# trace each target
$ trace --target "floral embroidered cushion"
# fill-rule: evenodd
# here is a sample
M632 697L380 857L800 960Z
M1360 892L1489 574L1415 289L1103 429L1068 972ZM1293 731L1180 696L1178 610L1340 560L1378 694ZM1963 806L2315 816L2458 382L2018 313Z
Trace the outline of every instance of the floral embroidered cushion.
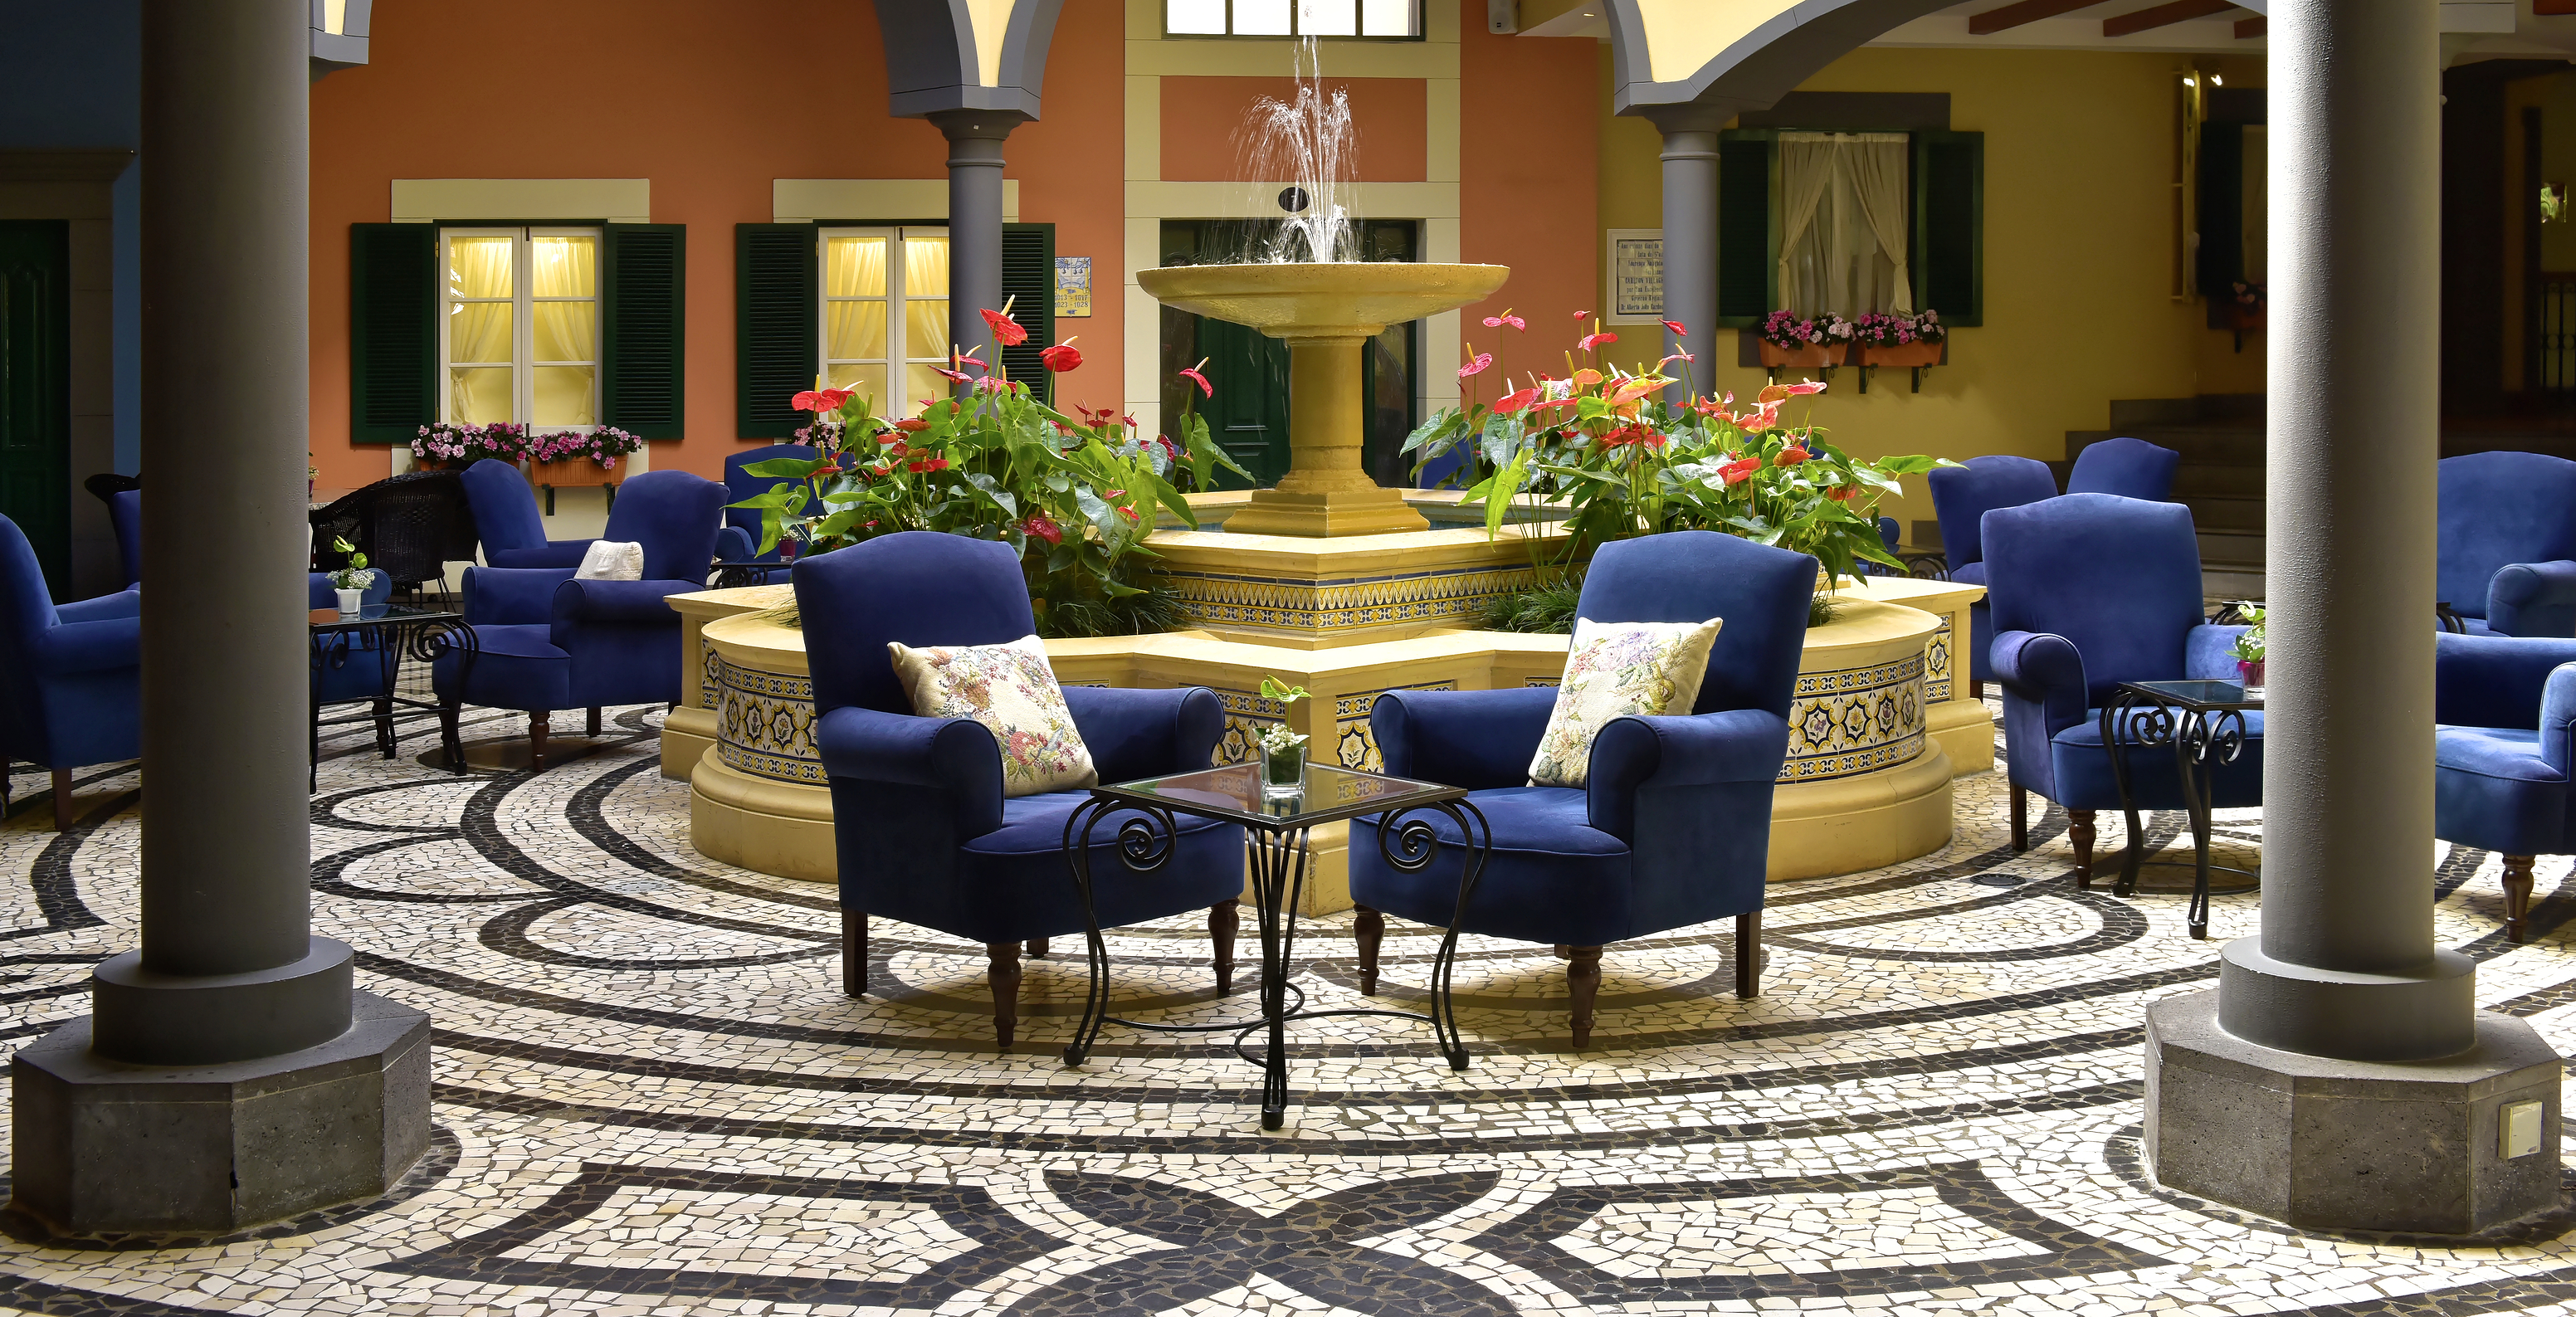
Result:
M1689 714L1695 702L1722 618L1699 623L1597 623L1579 617L1555 706L1529 771L1532 786L1585 787L1593 742L1603 725L1623 715Z
M1001 753L1006 798L1088 788L1099 781L1095 765L1079 735L1039 637L1032 635L1000 645L914 648L889 642L893 665L908 694L914 713L925 717L974 719L993 734Z

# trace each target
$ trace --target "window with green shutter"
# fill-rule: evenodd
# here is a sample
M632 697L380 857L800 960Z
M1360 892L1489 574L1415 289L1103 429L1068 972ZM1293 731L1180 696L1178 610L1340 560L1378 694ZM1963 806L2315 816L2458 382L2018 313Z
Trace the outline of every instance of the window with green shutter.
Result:
M361 224L351 225L351 438L362 443L405 443L422 427L436 420L437 337L436 226L428 224Z
M645 439L677 440L683 436L685 361L685 226L615 224L603 229L603 303L602 422Z
M1054 226L1050 223L1005 223L1002 238L1002 290L1012 309L1013 318L1028 331L1027 342L1000 352L1009 379L1025 383L1039 400L1052 403L1052 374L1045 369L1039 353L1055 341L1054 308Z
M806 418L789 405L795 393L813 388L818 369L818 313L817 226L810 224L740 224L736 225L737 393L738 434L745 438L790 439Z
M1944 323L1956 327L1982 326L1982 133L1921 129L1913 134L1913 177L1914 225L1912 267L1916 307L1937 311Z
M1721 135L1719 150L1718 241L1718 314L1720 327L1754 328L1778 305L1777 272L1779 239L1776 201L1778 172L1777 132L1766 130L1729 130Z

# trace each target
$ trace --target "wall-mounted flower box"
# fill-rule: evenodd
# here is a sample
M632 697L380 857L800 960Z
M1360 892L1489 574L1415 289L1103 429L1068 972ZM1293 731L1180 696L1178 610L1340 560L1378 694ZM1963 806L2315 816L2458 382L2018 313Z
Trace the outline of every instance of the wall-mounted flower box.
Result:
M1767 369L1829 369L1843 364L1846 348L1843 344L1807 344L1791 349L1765 340L1759 344L1762 365Z

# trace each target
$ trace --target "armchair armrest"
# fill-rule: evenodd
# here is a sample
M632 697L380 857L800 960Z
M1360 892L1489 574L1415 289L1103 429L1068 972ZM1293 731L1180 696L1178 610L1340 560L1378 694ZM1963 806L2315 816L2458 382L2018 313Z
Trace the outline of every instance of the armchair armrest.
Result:
M2486 620L2491 631L2517 637L2576 637L2576 561L2562 561L2510 564L2499 570L2490 581Z
M1390 691L1378 697L1371 709L1372 730L1388 773L1473 789L1523 786L1558 695L1554 687L1523 687L1484 691Z
M702 589L700 583L672 580L629 580L569 579L560 581L552 593L551 620L558 625L569 622L652 623L680 624L679 614L666 602L669 595Z
M1592 827L1634 842L1637 795L1643 789L1776 781L1788 748L1789 728L1785 719L1762 710L1719 710L1701 715L1619 717L1606 724L1595 738L1588 767L1587 806Z
M2041 706L2045 726L2050 736L2082 720L2089 709L2088 690L2082 656L2070 640L2054 634L2011 631L1995 636L1990 651L1992 672L2008 696Z
M472 625L542 624L552 620L552 597L557 586L570 580L573 567L515 568L469 566L462 575L463 617Z
M59 606L55 612L62 623L81 623L139 617L141 606L139 583L118 592Z
M127 617L64 623L46 629L38 640L34 657L39 676L67 676L139 666L140 618Z
M1003 781L1000 752L991 732L969 718L940 719L889 713L857 706L844 706L825 713L816 724L815 739L827 776L941 790L954 795L960 836L980 836L1001 826Z
M2236 638L2252 628L2244 625L2204 625L2192 627L2185 635L2184 679L2235 681L2241 675L2231 650Z
M2553 669L2544 683L2538 725L2540 746L2545 761L2565 775L2571 767L2571 724L2576 724L2576 663L2568 663Z
M2576 639L2435 633L2435 679L2433 720L2440 724L2538 730L2542 725L2544 690L2560 666L2576 661Z
M720 529L714 551L715 559L723 561L740 561L752 559L755 555L758 541L743 528L729 525Z
M1207 688L1142 689L1065 686L1062 694L1103 784L1208 768L1223 730L1223 703Z

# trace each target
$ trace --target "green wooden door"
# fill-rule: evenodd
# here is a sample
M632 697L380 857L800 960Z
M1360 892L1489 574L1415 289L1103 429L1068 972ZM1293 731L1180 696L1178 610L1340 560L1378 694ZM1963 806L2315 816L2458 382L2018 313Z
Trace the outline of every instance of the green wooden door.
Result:
M1212 439L1257 479L1249 484L1226 470L1217 472L1218 488L1269 487L1288 471L1290 459L1286 344L1246 327L1167 308L1162 309L1163 400L1165 417L1176 419L1186 404L1207 420ZM1236 260L1265 236L1259 227L1239 221L1166 221L1162 227L1163 265L1219 263ZM1202 398L1177 372L1202 360L1214 395Z
M68 223L61 221L0 222L0 512L18 525L32 545L54 597L62 598L69 581L69 386Z

